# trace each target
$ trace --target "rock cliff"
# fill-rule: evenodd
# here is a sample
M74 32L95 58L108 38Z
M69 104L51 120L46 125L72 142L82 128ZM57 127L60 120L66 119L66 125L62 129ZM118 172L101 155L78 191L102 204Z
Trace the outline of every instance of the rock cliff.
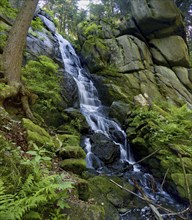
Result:
M130 0L130 9L127 19L115 20L110 21L105 19L98 21L86 21L80 24L78 28L79 40L81 44L81 52L84 62L90 70L104 102L111 106L111 116L120 121L127 129L127 133L132 146L138 160L156 151L158 152L143 163L143 164L149 168L155 176L162 180L167 170L166 184L168 182L168 187L173 192L178 193L181 197L186 198L184 179L181 160L185 164L189 186L192 187L190 163L186 162L192 158L192 154L189 152L191 148L191 136L185 136L184 133L191 131L191 126L184 126L184 121L192 117L191 112L184 107L178 110L169 109L168 113L163 109L168 109L169 105L181 106L186 103L190 109L192 102L192 72L189 67L189 54L186 42L185 31L182 15L172 0L167 1L161 0Z
M158 100L176 103L184 101L192 104L191 85L191 72L189 69L189 55L186 43L184 25L182 16L180 12L176 7L173 1L163 1L149 0L147 1L137 0L135 1L130 1L130 11L129 18L114 22L110 22L106 20L84 22L79 27L79 38L82 48L81 52L85 62L88 66L91 72L97 74L96 78L107 90L101 89L111 98L111 102L119 100L130 103L135 95L147 93L153 101Z

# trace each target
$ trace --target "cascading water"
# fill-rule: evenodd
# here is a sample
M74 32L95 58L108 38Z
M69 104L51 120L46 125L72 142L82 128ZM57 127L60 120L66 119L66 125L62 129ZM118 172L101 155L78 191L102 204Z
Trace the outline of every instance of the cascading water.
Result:
M127 138L125 133L116 122L112 120L107 118L103 111L103 107L100 100L99 100L97 91L87 72L81 65L79 59L70 43L61 36L57 35L58 40L60 45L60 49L62 57L64 63L65 71L73 77L76 82L79 92L80 110L85 117L89 125L93 132L97 133L101 133L111 140L120 147L120 160L131 163L134 161L127 142ZM97 162L97 167L102 168L103 164L91 151L91 144L89 138L85 138L85 143L86 147L85 148L87 155L87 167L93 168L93 159ZM117 132L122 138L121 143L116 136Z
M82 67L79 59L70 43L61 36L62 35L57 34L56 36L60 46L60 49L64 65L65 71L73 77L77 85L79 93L80 110L85 117L90 127L94 133L101 133L114 142L118 146L120 147L120 161L126 162L133 164L134 160L132 155L130 152L129 143L128 145L126 135L125 133L116 122L106 117L106 115L104 112L104 105L103 107L100 100L99 100L97 91L87 71ZM166 193L159 186L159 184L156 184L157 190L155 194L151 193L151 189L147 182L154 181L153 177L149 174L141 172L136 166L134 172L128 172L124 174L124 178L130 179L133 174L134 178L138 179L138 182L143 189L147 196L153 200L153 201L162 203L177 210L183 208L183 206L179 205ZM87 154L87 168L95 168L98 170L104 166L104 164L97 156L92 153L92 149L91 142L89 137L84 139L85 146L85 150ZM149 218L148 216L139 218L149 211L148 208L144 207L139 210L139 215L131 213L132 211L125 213L121 218L122 220L141 219L154 219L153 217ZM167 219L175 220L176 219L171 217ZM119 140L118 136L122 136ZM115 135L118 133L121 135ZM140 216L138 218L134 216Z

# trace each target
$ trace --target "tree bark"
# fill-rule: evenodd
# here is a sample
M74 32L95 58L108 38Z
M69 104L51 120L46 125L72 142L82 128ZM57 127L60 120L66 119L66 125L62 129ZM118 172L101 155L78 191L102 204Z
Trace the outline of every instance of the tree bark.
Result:
M7 85L0 94L0 102L3 103L3 101L7 98L9 98L15 96L19 94L19 91L23 93L20 95L27 96L23 92L23 87L21 79L21 69L22 65L23 53L24 48L29 27L30 27L31 21L34 15L35 10L37 6L39 0L25 0L19 13L9 33L7 42L3 52L2 61L2 68L4 76L4 80L5 78L7 82Z

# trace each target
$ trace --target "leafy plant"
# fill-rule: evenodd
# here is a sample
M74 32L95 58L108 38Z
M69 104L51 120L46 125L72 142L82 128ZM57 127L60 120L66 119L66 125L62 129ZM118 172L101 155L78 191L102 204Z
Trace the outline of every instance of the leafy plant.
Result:
M17 10L11 7L11 6L8 0L1 0L0 3L0 13L8 17L9 18L13 19L15 18L17 14Z
M67 190L72 187L72 183L65 181L64 175L52 174L51 176L46 164L52 159L44 155L50 152L48 152L34 145L34 151L28 151L27 153L31 157L22 160L20 164L29 167L27 176L25 180L20 182L16 189L11 193L7 193L6 189L2 180L0 180L0 219L8 220L25 219L55 219L57 216L57 219L65 219L65 215L60 211L64 208L67 208L68 206L66 202L67 194Z
M38 17L36 17L36 18L32 20L31 25L31 26L33 30L42 31L43 28L43 24L42 20Z
M53 60L48 57L44 56L39 56L37 60L30 60L23 69L23 78L28 88L34 93L38 95L38 99L34 106L33 107L33 111L37 113L42 117L43 117L45 121L50 121L50 115L54 116L53 115L53 113L57 114L59 106L61 106L62 100L61 93L60 80L56 73L58 72L58 66Z
M45 176L37 181L34 176L35 175L30 174L27 178L25 182L21 185L19 190L14 194L6 194L5 188L3 183L0 179L0 219L9 220L24 219L22 218L29 219L43 219L47 218L52 211L51 209L55 209L54 204L56 207L56 213L64 218L64 215L59 213L60 209L68 206L65 200L67 196L67 189L72 187L70 182L63 182L63 176L53 175L49 176Z

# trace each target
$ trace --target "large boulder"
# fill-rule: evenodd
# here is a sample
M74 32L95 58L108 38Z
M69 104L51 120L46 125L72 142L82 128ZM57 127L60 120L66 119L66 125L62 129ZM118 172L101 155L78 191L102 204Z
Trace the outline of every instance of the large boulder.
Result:
M151 38L154 37L162 37L174 34L178 32L182 37L185 32L184 29L184 25L180 11L177 8L174 2L174 1L167 0L169 1L159 0L149 0L145 1L141 0L131 0L130 3L133 18L134 18L139 28L144 35Z
M146 66L150 66L152 63L152 61L150 53L145 43L135 37L127 35L123 35L123 36L118 37L115 39L108 39L106 40L106 44L108 45L110 53L110 58L109 63L115 65L118 71L123 73L136 71L145 69Z
M120 158L120 149L119 145L117 145L111 140L103 134L101 133L96 133L92 135L90 139L92 146L92 152L99 158L104 162L107 164L110 164L114 162L118 159Z
M151 51L154 59L157 64L161 64L161 65L173 67L174 66L178 66L189 67L189 55L187 46L185 42L182 37L178 36L170 36L168 37L167 37L159 39L153 39L149 42L151 45L152 49Z

